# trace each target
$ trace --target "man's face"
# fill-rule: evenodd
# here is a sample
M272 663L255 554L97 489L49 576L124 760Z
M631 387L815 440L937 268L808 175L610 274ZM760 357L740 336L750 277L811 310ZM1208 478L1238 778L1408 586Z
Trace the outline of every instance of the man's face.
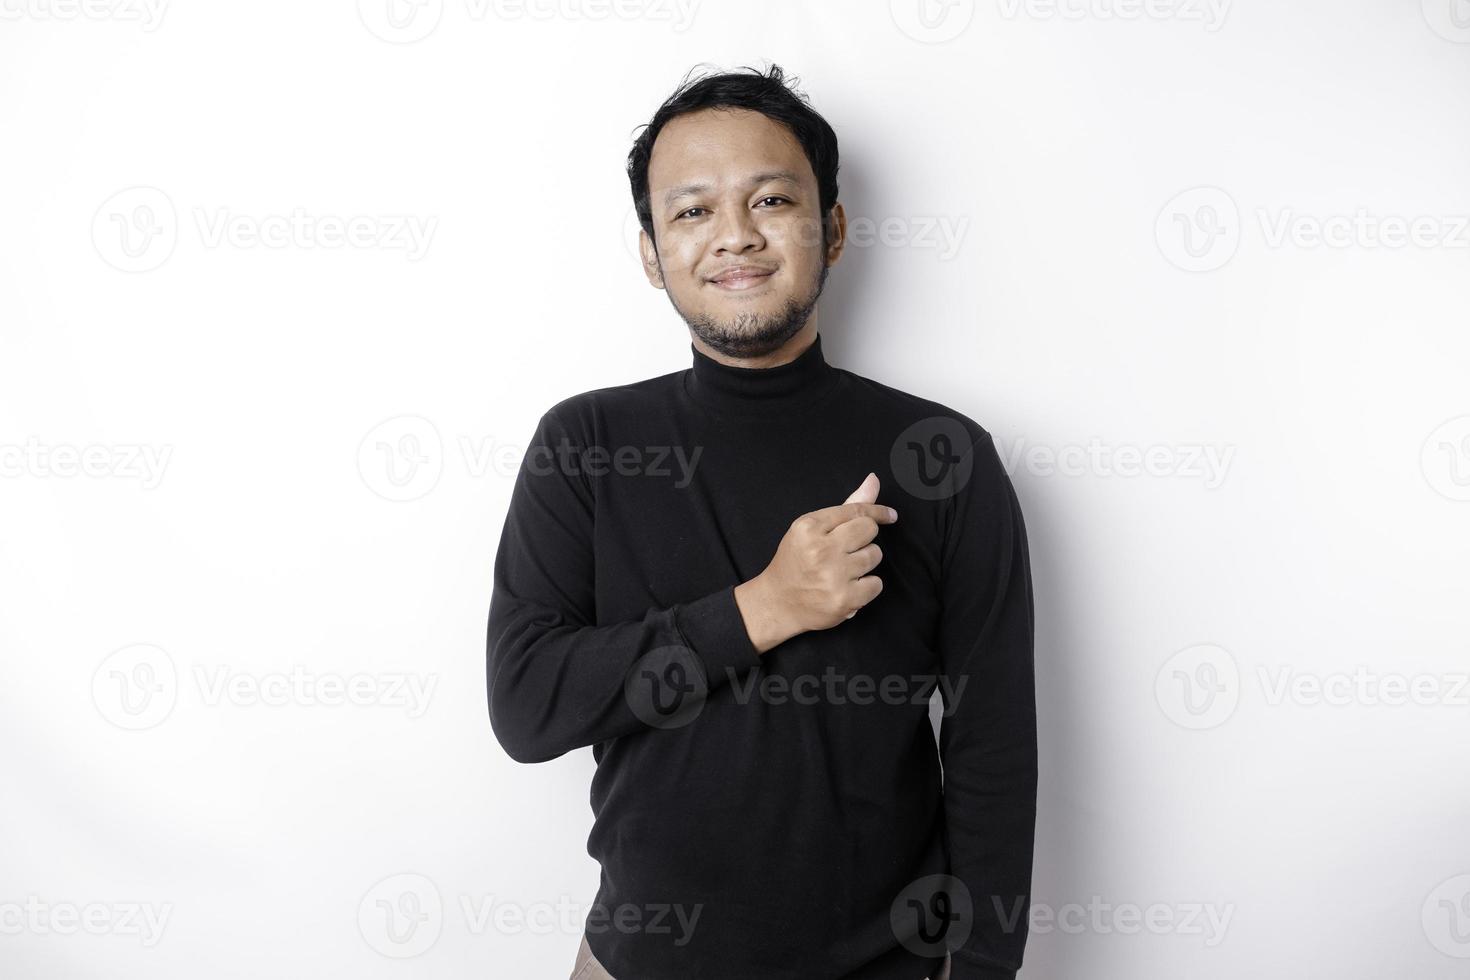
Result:
M824 249L817 180L797 140L784 126L759 113L741 109L710 109L675 117L660 131L651 154L648 181L657 249L645 233L639 239L649 283L664 290L695 336L718 352L735 357L758 357L776 350L804 327L822 290L828 268L841 254L845 224L837 204L828 243ZM745 278L732 274L744 268Z

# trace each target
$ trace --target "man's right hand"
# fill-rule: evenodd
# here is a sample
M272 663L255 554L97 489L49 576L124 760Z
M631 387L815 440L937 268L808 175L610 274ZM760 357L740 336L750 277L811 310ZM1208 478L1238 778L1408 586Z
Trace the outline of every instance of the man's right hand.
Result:
M880 525L894 522L898 515L893 509L876 503L879 481L871 472L855 492L842 504L813 511L797 517L783 537L771 562L761 574L735 588L735 597L755 649L761 654L803 631L828 629L852 617L882 591L882 581L870 573L882 559L881 549L873 540Z

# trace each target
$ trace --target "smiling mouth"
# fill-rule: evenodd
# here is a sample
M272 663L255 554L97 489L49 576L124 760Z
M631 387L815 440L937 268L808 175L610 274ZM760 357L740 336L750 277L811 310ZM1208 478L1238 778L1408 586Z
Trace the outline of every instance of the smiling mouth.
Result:
M768 281L774 273L770 272L751 272L749 273L734 273L717 280L710 280L710 284L726 290L742 290L756 287Z

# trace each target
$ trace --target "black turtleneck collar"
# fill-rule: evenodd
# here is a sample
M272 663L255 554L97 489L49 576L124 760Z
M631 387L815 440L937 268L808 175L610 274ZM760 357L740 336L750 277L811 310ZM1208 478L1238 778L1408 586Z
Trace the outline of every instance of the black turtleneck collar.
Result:
M839 379L839 372L826 362L821 347L821 336L817 334L810 345L792 361L768 368L751 368L726 365L704 354L691 342L690 347L693 357L692 369L686 375L686 389L699 402L728 412L759 415L780 415L811 406L830 391Z

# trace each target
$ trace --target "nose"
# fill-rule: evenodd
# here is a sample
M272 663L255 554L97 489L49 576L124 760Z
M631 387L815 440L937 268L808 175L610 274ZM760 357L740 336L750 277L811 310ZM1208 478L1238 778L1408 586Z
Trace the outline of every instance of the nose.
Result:
M715 236L714 245L718 251L739 254L749 247L763 245L764 241L748 208L741 203L734 206L722 208L718 220Z

